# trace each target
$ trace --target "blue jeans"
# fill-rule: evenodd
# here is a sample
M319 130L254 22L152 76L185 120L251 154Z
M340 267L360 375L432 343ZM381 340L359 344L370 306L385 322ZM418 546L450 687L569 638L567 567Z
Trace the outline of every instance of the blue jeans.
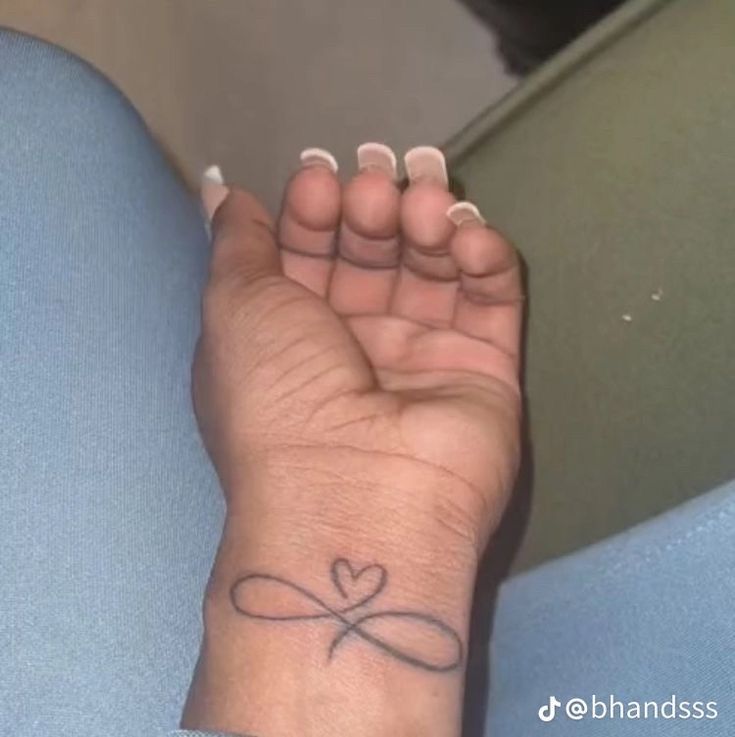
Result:
M198 328L199 297L206 273L209 246L196 199L183 187L132 107L116 89L86 64L53 47L15 33L0 31L0 478L0 506L0 734L18 737L45 735L163 736L175 730L198 650L202 593L223 522L223 507L215 476L198 439L189 398L189 365ZM504 737L537 735L732 735L735 731L735 486L729 486L609 541L510 581L501 590L491 651L492 672L487 733ZM717 702L718 719L591 719L574 722L561 713L549 724L537 717L543 703L593 695L622 702L679 700Z

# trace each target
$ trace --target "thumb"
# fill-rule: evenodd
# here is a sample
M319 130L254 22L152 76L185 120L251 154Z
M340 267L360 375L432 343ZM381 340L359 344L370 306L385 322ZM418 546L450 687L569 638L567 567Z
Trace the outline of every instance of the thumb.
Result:
M247 284L264 277L282 275L282 270L272 218L263 205L250 193L224 185L218 167L210 167L202 177L201 196L206 213L210 219L212 236L212 257L210 271L212 279L235 274Z

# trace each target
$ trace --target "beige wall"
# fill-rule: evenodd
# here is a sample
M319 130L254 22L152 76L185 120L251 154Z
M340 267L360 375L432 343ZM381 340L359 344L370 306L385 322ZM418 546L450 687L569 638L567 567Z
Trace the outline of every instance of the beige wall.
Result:
M349 172L355 145L367 139L383 140L401 149L420 142L440 142L512 86L495 56L492 38L453 0L0 0L0 23L39 35L76 52L106 72L132 99L191 182L208 162L221 162L228 176L260 192L274 206L284 180L302 147L317 145L333 149Z

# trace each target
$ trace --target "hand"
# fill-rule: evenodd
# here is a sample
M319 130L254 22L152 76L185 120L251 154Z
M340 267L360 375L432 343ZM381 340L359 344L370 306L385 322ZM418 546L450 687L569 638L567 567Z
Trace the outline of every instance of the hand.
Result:
M312 156L290 182L277 228L263 207L250 195L209 184L204 190L211 207L227 193L212 222L214 238L211 278L204 300L203 329L194 369L194 400L203 436L224 485L231 514L242 514L266 507L282 518L315 513L343 518L352 503L364 508L365 499L344 499L352 487L388 489L373 513L365 509L365 521L389 509L402 515L432 516L480 552L505 507L518 465L519 392L518 371L522 301L518 260L512 247L496 232L486 227L470 204L457 204L447 189L443 158L436 149L417 149L407 157L412 183L402 195L396 183L393 153L380 146L361 148L363 170L343 188L327 157ZM278 499L252 499L271 476L293 474L302 485L329 478L343 485L340 494L303 501L305 508L274 509Z
M202 331L194 367L194 400L201 431L224 488L229 513L205 601L205 639L182 723L185 727L281 737L433 734L448 737L459 734L468 620L477 560L503 511L519 463L519 340L522 306L518 259L504 238L486 226L474 206L456 203L448 191L444 161L437 149L417 149L406 155L410 185L403 194L396 185L395 156L385 147L370 144L359 149L360 173L342 188L330 155L312 150L288 186L278 225L251 195L208 180L203 187L204 204L214 213L211 276L204 298Z

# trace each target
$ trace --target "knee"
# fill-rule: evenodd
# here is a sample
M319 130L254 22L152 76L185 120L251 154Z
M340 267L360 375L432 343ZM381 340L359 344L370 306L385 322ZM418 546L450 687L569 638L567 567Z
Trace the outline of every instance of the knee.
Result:
M32 181L36 177L51 177L62 186L69 180L78 181L111 166L119 166L137 152L148 154L155 148L141 118L126 98L108 79L86 62L61 48L21 33L0 27L0 170L24 172L23 181Z

